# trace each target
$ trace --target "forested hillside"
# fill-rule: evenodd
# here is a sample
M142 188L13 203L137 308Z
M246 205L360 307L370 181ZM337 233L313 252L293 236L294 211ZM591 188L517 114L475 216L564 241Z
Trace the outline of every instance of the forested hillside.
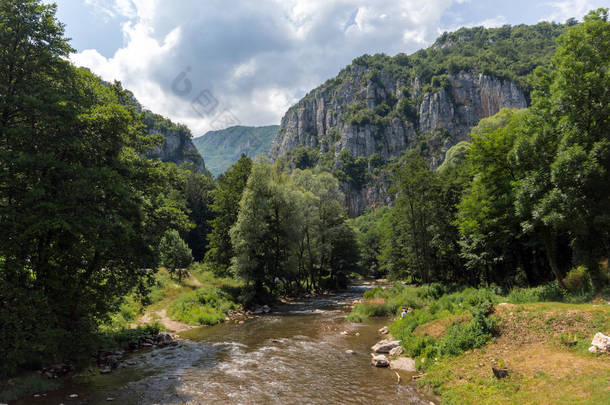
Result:
M193 143L205 161L208 168L213 176L218 176L226 170L243 154L253 158L262 155L268 156L271 144L279 129L277 125L270 126L256 127L236 126L227 128L222 130L210 131L200 137L193 139Z
M309 93L284 115L280 130L273 143L271 155L274 159L286 159L291 167L320 167L333 171L341 180L350 216L362 214L367 206L385 205L393 199L385 169L387 163L401 156L406 149L415 150L435 168L442 163L446 151L455 144L468 138L469 131L481 119L495 114L502 108L527 108L532 86L529 76L536 67L547 64L555 48L555 39L567 29L565 25L544 23L531 26L522 25L488 29L477 27L444 34L430 47L410 55L400 54L392 57L381 54L360 56L335 77Z

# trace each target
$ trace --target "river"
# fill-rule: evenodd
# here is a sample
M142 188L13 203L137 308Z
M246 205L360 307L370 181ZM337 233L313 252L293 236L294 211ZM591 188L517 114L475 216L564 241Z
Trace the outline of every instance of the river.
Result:
M63 405L93 404L324 404L430 404L430 400L417 393L410 381L412 376L402 372L400 384L394 371L370 366L370 346L378 340L377 330L383 325L384 319L353 325L344 320L353 300L359 298L368 286L360 285L338 294L319 296L282 305L271 313L248 320L241 324L232 322L189 330L180 335L183 339L178 345L136 353L125 359L124 366L110 374L76 378L61 389L38 398L31 397L20 400L17 404ZM348 354L345 350L353 350L355 354ZM79 396L70 398L73 393Z

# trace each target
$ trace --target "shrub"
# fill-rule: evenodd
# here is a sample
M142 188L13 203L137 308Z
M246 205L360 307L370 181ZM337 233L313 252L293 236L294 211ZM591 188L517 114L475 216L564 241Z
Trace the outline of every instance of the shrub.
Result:
M590 276L586 267L584 266L578 266L570 271L563 280L563 282L569 292L573 294L586 295L592 292L593 288Z
M227 293L215 287L206 287L190 293L185 294L174 302L169 309L169 315L174 319L192 325L209 325L218 323L224 321L227 312L237 308L237 304L232 301L232 297Z

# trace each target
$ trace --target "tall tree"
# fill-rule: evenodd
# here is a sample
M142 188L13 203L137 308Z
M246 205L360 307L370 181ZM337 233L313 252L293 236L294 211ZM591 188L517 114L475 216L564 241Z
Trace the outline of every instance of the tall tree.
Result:
M238 216L241 198L251 172L252 164L252 160L243 153L239 160L232 165L225 173L219 176L216 186L212 193L213 201L211 208L215 216L211 223L211 231L208 235L209 244L207 253L205 257L207 262L211 263L214 271L220 274L226 274L231 263L231 259L234 255L229 231L237 220Z
M121 297L143 281L157 265L159 240L168 227L182 229L188 222L185 211L180 204L166 205L171 200L160 190L170 179L160 163L148 161L143 157L147 148L151 147L136 109L122 105L123 91L118 85L103 86L99 79L87 71L76 69L67 62L69 47L63 36L63 27L54 19L55 7L32 0L8 0L0 3L0 226L0 318L3 322L0 342L1 372L10 372L24 364L32 365L86 354L92 331L108 312L117 308Z
M565 235L573 248L574 262L586 265L598 286L605 282L598 273L600 258L607 257L610 251L609 214L610 192L607 186L610 180L610 142L607 137L610 126L610 90L608 74L610 70L610 24L608 20L608 9L600 9L587 14L584 23L570 27L559 39L557 51L552 60L552 69L548 72L538 70L539 83L530 120L515 148L513 158L526 173L517 185L518 198L517 208L524 217L524 226L541 234L545 239L550 264L560 282L564 272L559 267L557 240L558 235Z

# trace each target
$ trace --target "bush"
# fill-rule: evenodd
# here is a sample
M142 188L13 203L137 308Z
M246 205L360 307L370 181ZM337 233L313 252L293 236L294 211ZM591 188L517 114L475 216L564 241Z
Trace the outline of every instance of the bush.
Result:
M518 288L511 291L508 296L508 301L515 304L554 301L562 302L565 300L567 293L559 285L556 280L541 286L530 288Z
M171 318L192 325L209 325L218 323L224 321L227 312L237 308L237 304L232 301L232 297L227 293L216 287L207 287L184 295L175 301L171 306L168 312Z
M578 266L570 271L563 280L563 282L569 292L573 294L581 295L588 295L593 291L593 287L590 275L589 276L588 269L584 266Z

